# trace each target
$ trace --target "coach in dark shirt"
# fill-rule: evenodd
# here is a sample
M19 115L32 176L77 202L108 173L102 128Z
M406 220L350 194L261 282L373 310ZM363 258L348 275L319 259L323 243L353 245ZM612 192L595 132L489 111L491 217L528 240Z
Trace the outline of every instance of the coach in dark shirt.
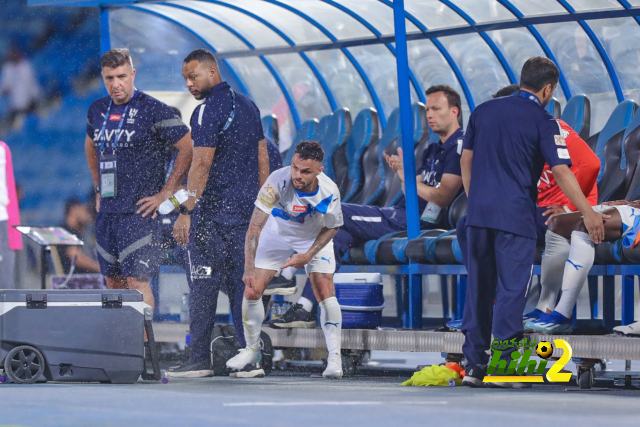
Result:
M181 214L174 225L174 235L178 243L187 245L188 279L190 287L190 327L191 341L189 362L168 372L173 377L199 377L213 375L210 365L210 340L214 325L218 293L222 287L230 298L232 315L241 347L245 347L242 317L244 258L244 241L259 188L269 175L269 159L258 108L246 95L233 91L220 75L217 62L212 53L204 49L196 49L184 59L182 72L188 89L195 98L204 101L194 111L191 118L193 145L193 162L188 179L189 199L180 206Z
M560 74L554 63L547 58L533 57L523 65L520 84L521 90L512 96L490 100L482 104L471 114L465 136L461 164L464 187L468 197L467 237L468 241L468 282L462 327L465 337L463 352L467 362L465 383L472 386L482 386L489 358L486 352L490 347L491 333L498 340L523 339L522 317L531 280L536 244L536 214L537 184L545 163L548 163L559 186L584 216L584 222L593 240L597 243L604 237L603 218L590 207L570 169L571 161L558 123L544 108L551 99ZM503 351L507 359L516 348L511 347ZM495 383L501 386L514 386L520 383ZM495 312L492 310L495 295Z

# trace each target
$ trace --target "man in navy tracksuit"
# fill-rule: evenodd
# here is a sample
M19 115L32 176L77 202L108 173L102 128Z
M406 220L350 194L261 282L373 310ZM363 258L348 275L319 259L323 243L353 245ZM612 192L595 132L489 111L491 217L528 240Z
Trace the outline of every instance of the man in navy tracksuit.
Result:
M170 370L168 374L175 377L201 377L213 375L210 363L210 345L216 311L218 292L222 288L229 296L234 324L241 347L245 346L242 322L242 301L244 290L242 278L244 270L244 240L253 210L253 203L260 187L269 174L269 160L258 108L246 95L232 91L228 83L222 80L216 60L212 53L204 49L196 49L184 59L182 73L191 94L198 100L205 100L194 111L191 118L192 137L194 145L192 166L189 172L187 190L190 198L179 207L180 215L174 224L174 236L177 242L187 246L187 277L190 288L190 359L188 363Z
M462 175L468 198L466 237L468 246L466 255L468 271L468 279L462 329L466 339L462 349L467 362L464 383L476 387L482 387L488 363L491 334L498 340L523 339L522 317L531 280L536 244L536 215L537 183L545 163L548 163L559 186L584 216L584 221L594 241L599 242L604 236L602 217L591 208L569 167L571 162L559 124L543 107L551 100L560 73L554 63L547 58L533 57L524 64L521 75L521 90L512 96L490 100L477 107L470 117L465 137L461 163ZM506 387L524 387L531 383L492 383ZM503 350L506 361L517 347Z
M421 221L421 228L435 228L441 225L443 215L434 214L437 210L447 208L459 193L462 186L460 167L460 157L463 139L463 133L458 120L461 108L460 95L448 85L431 86L427 91L426 115L430 128L442 138L439 143L430 144L422 154L421 165L417 172L419 210L424 218L431 215L432 222ZM341 264L344 255L355 243L378 239L389 233L407 230L405 201L403 197L397 205L389 207L366 206L342 203L344 223L333 240L337 272ZM300 299L283 316L270 322L271 327L282 328L290 328L294 327L313 328L316 324L316 317L313 308L316 301L308 281ZM399 176L404 185L404 173L400 149L399 156L387 156L386 159Z

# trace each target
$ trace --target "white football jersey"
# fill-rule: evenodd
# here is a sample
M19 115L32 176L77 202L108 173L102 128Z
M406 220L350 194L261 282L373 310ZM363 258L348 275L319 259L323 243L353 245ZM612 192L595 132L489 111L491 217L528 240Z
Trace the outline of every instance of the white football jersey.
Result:
M332 228L337 228L343 225L343 218L339 190L335 183L322 172L318 177L318 189L312 193L302 193L295 189L291 182L290 166L272 172L259 192L255 205L264 212L271 215L267 225L281 236L315 240L323 227Z

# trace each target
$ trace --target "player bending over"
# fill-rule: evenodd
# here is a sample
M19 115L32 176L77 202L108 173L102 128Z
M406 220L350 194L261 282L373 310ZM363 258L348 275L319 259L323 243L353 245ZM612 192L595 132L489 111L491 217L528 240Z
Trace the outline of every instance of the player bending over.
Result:
M288 267L300 268L305 267L321 309L321 323L328 350L328 365L322 376L328 379L340 379L343 374L340 352L342 315L334 290L333 276L335 263L332 239L343 222L339 191L334 182L322 173L324 153L319 143L311 141L303 141L297 146L290 166L277 170L271 174L259 192L245 242L245 268L243 280L246 285L242 307L244 331L247 347L225 363L229 369L237 371L249 369L261 359L259 338L265 313L261 298L266 287L277 272Z
M549 272L549 277L557 280L547 280L544 291L550 295L546 300L546 310L552 312L544 314L534 321L526 322L525 328L548 334L570 333L573 329L572 312L588 273L594 262L595 252L594 243L586 232L581 213L556 215L550 222L549 231L553 233L551 238L547 234L547 243L545 249L545 258ZM605 235L604 241L613 242L622 238L622 246L626 248L634 248L640 240L640 201L629 201L606 202L602 205L594 206L594 210L602 213L609 218L604 221ZM633 324L614 328L615 332L627 335L640 335L640 321ZM557 305L553 304L561 287L562 295Z

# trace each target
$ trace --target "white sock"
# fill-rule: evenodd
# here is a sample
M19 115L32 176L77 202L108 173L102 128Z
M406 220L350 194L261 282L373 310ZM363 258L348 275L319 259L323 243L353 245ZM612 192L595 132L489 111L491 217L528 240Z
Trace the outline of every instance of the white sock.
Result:
M594 242L590 238L588 234L580 231L573 231L571 237L571 248L568 260L566 262L562 285L562 293L561 298L556 307L555 310L567 318L571 318L573 309L583 285L587 278L588 273L594 262L595 252Z
M287 280L291 280L295 275L298 270L297 268L292 267L288 267L280 272L280 276L286 279Z
M330 297L320 302L321 312L321 323L327 346L328 353L330 358L336 356L340 357L341 345L341 336L342 316L340 307L336 297Z
M242 309L244 333L247 346L257 351L260 347L259 341L261 330L261 326L265 316L264 307L261 299L255 300L256 301L248 300L243 296Z
M541 290L538 304L536 308L544 312L547 310L553 311L555 307L559 292L561 288L565 265L570 253L571 246L569 241L563 237L551 231L547 231L545 239L545 249L541 264Z
M302 308L306 311L310 313L312 311L313 307L313 302L308 299L304 297L300 297L298 301L298 303L302 305Z

